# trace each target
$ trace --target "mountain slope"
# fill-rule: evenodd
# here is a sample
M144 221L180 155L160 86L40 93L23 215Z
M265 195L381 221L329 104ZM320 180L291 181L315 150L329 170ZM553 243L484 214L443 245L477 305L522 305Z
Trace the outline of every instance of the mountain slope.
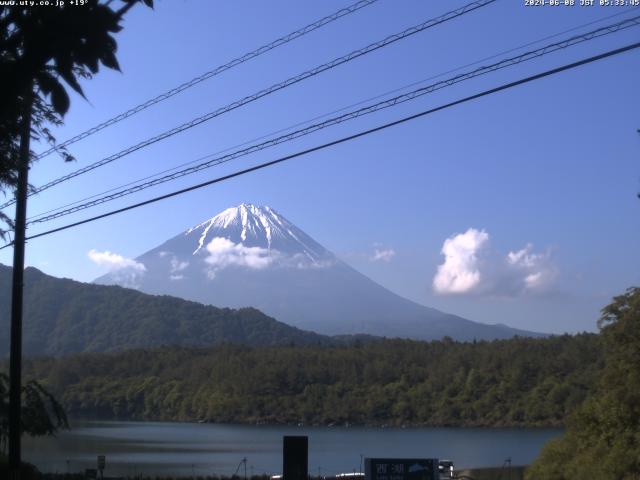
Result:
M503 325L488 325L474 322L412 302L393 293L347 265L272 208L244 204L228 209L136 258L137 269L122 269L98 278L95 283L127 285L152 294L168 294L208 304L238 308L250 305L290 325L328 335L360 334L428 340L449 336L457 340L510 338L515 335L536 336L540 334L513 329Z
M104 352L165 345L208 346L223 343L234 343L252 345L274 345L332 343L332 339L310 332L305 332L277 321L252 308L238 310L222 309L167 296L153 296L120 287L89 284L49 276L34 268L27 268L25 273L24 355L62 355L78 352ZM0 356L8 356L11 282L11 268L0 264Z

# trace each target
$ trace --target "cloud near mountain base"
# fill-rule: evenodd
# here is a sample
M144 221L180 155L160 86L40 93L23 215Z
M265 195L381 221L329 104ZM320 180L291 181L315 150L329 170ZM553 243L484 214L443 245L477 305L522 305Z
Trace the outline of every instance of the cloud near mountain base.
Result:
M101 252L91 249L88 253L88 257L95 263L100 266L106 266L111 271L115 271L125 269L130 269L141 272L146 271L146 267L141 263L118 254L107 251Z
M115 281L127 287L136 288L138 286L138 279L147 272L144 264L137 261L109 251L100 252L92 248L87 254L90 260L99 266L107 268Z
M268 249L259 247L247 247L240 243L235 243L228 239L223 237L214 237L206 247L207 255L205 261L214 271L225 268L229 266L241 266L253 269L262 269L268 267L274 260L272 253Z

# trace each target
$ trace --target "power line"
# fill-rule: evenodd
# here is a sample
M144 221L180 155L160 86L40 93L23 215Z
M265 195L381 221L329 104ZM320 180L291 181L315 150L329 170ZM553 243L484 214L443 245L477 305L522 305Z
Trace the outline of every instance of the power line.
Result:
M402 86L337 109L277 130L226 148L197 158L117 186L110 188L106 190L42 212L34 215L27 219L30 221L61 210L130 186L176 170L237 148L250 144L313 122L380 98L396 93L426 82L499 57L565 34L626 14L639 8L634 8L603 17L599 19L576 26L509 49L475 61Z
M144 190L233 160L292 140L341 123L413 100L422 96L467 80L518 64L597 38L614 33L627 28L640 25L640 15L579 35L500 61L412 91L356 110L254 145L162 177L154 179L91 201L28 221L29 225L46 222L58 218Z
M64 176L60 177L34 189L29 195L39 193L54 186L112 162L143 148L201 124L223 114L238 108L280 90L365 55L420 32L495 2L497 0L477 0L462 7L409 28L401 32L389 36L384 39L357 50L276 84L228 105L206 114L160 134ZM0 205L0 209L4 208L13 204L13 200Z
M427 110L363 131L273 160L198 184L156 197L112 211L59 227L27 237L26 241L55 233L134 209L195 190L218 183L256 171L296 158L384 130L428 115L502 91L572 69L639 48L640 41L632 44L612 50L568 64L489 89L473 95ZM0 247L0 250L9 247L12 242Z
M41 159L58 150L77 142L138 113L154 105L170 98L200 83L261 55L277 48L316 30L345 16L355 12L374 3L379 0L360 0L352 4L299 29L294 31L256 49L202 74L134 107L71 138L39 154L36 158Z

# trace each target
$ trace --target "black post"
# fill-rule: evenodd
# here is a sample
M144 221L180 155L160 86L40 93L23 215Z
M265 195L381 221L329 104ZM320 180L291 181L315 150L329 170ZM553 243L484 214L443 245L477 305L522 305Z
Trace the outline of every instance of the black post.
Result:
M9 466L12 480L20 480L21 452L21 389L22 331L23 299L23 282L25 247L26 213L31 128L32 88L31 81L26 89L23 100L21 137L18 164L18 173L16 193L16 203L13 268L11 316L10 373L9 439Z
M308 436L283 436L283 480L308 480Z

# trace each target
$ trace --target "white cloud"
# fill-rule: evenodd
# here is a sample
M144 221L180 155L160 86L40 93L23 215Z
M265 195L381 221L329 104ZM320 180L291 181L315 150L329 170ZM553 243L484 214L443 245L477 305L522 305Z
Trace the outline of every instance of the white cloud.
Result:
M146 271L146 267L141 263L136 261L108 251L100 252L93 249L88 252L88 257L95 263L100 266L107 267L110 272L126 269L130 269L138 272L142 272Z
M133 259L126 258L118 254L107 251L100 252L93 249L88 252L89 259L98 265L108 269L113 279L118 283L126 287L137 288L139 285L138 279L147 271L145 265Z
M509 269L513 274L513 282L517 287L520 282L520 288L530 291L538 291L543 290L551 284L557 275L557 268L552 264L549 252L541 253L532 253L533 247L531 244L527 244L524 249L514 252L509 252L507 256L507 262Z
M478 254L486 247L489 237L486 232L470 228L465 233L456 235L445 240L441 252L445 257L444 263L439 266L433 281L433 287L436 293L444 294L451 293L467 293L479 287L481 275L478 265Z
M433 279L433 289L438 294L478 294L504 296L513 296L544 291L552 284L557 274L557 270L551 261L549 252L541 253L533 253L533 247L530 243L522 249L503 255L491 250L489 234L485 231L470 228L465 233L457 234L445 240L441 252L445 257L444 262L440 265Z
M370 260L373 262L379 261L386 262L390 262L396 254L395 250L392 248L375 248L373 255L371 255Z
M228 239L221 237L216 237L208 244L206 248L208 255L205 259L206 263L213 267L214 271L210 272L215 276L215 271L231 266L241 266L253 269L262 269L268 267L273 261L275 252L270 252L268 249L259 247L246 247L241 243L236 244Z
M249 268L255 270L261 270L268 267L281 268L310 269L317 269L328 268L335 265L336 261L332 259L315 259L308 255L301 253L286 255L277 250L258 247L248 247L240 243L235 243L225 237L215 237L206 247L207 254L205 261L209 267L204 271L209 279L214 279L218 271L230 266L237 266Z
M186 261L180 261L177 257L173 257L170 262L171 268L171 273L174 273L182 271L188 267L190 262Z
M303 254L299 253L285 257L278 255L279 266L300 269L302 270L307 269L320 269L329 268L335 265L336 261L333 259L323 259L317 260Z
M177 257L170 252L166 251L160 251L157 255L161 258L170 257L169 262L169 276L170 280L181 280L185 278L181 272L183 271L190 265L189 261L182 261Z

